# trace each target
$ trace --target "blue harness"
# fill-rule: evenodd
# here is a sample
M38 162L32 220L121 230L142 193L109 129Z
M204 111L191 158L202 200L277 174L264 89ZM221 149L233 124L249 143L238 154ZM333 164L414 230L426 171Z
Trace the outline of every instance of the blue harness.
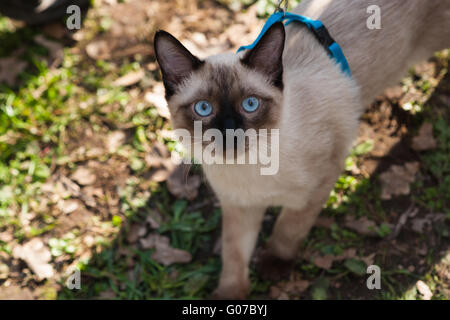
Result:
M337 64L339 64L343 72L350 77L353 76L346 58L341 48L331 36L326 28L321 21L312 19L299 15L288 12L276 12L270 16L266 22L256 40L250 45L240 47L237 52L244 50L249 50L255 47L267 30L276 22L282 22L286 20L285 25L286 26L295 21L299 22L307 26L308 29L313 33L316 38L325 49L331 58L335 60Z

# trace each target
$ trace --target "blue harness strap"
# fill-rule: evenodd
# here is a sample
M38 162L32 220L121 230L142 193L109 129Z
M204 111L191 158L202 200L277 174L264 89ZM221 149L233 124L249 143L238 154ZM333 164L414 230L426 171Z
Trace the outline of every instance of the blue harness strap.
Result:
M249 50L255 47L267 30L276 22L284 22L286 19L285 26L286 26L295 21L304 24L313 33L316 38L324 47L332 59L334 59L340 66L343 72L350 77L353 76L346 58L341 48L331 36L326 28L321 21L312 19L299 15L288 12L276 12L268 18L256 40L250 45L240 47L237 52L244 50Z

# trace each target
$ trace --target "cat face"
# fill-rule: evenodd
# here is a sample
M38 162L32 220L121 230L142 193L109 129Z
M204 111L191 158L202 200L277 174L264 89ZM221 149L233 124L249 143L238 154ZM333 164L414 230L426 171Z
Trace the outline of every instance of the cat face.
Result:
M156 56L161 69L173 125L175 129L181 128L186 129L193 134L194 126L194 121L201 121L203 131L213 128L218 130L224 134L227 129L255 130L276 128L280 117L282 102L283 83L282 79L283 73L282 59L285 37L284 26L280 23L276 23L269 29L253 49L239 54L224 54L211 57L201 60L194 56L177 40L167 32L161 31L156 33L154 42Z

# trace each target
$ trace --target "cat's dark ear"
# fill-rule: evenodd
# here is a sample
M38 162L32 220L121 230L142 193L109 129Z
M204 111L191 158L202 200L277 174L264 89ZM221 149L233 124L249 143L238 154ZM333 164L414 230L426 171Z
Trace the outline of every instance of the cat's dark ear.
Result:
M282 59L285 41L285 31L284 26L281 22L277 22L268 29L254 48L248 51L241 60L243 64L251 68L253 68L269 76L275 86L283 88L282 77L283 70Z
M166 90L166 97L170 97L175 91L178 85L195 70L201 66L203 62L193 55L173 36L169 33L164 31L159 31L155 34L154 41L155 54L162 72L163 80Z

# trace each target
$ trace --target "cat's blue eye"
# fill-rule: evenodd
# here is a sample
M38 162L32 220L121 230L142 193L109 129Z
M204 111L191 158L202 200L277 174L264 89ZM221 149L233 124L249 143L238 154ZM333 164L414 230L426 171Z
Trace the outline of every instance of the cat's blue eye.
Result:
M251 96L243 100L242 105L243 109L247 112L252 112L256 111L259 107L260 103L258 98Z
M199 101L194 105L194 109L197 114L202 117L206 117L208 116L212 113L213 109L212 105L207 101L203 100L201 101Z

